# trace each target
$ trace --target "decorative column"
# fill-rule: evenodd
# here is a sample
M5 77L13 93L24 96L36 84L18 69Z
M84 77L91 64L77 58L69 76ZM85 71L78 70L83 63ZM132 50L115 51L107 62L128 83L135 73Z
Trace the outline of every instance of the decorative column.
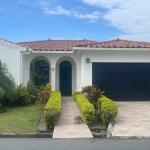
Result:
M57 66L53 65L51 67L51 82L52 90L54 90L55 92L56 88L56 67Z
M23 66L23 73L21 74L23 74L22 78L22 82L23 84L27 84L28 82L29 80L30 82L30 65L26 64L28 65Z
M80 91L82 89L81 86L81 66L78 65L76 68L76 91Z

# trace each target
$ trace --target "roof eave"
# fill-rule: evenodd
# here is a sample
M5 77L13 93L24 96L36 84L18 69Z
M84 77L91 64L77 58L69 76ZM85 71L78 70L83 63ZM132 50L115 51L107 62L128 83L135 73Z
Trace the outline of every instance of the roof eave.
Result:
M150 48L98 48L84 47L75 47L74 46L73 51L82 51L80 52L85 51L107 51L105 50L110 51L150 51Z
M50 53L54 53L52 54L59 53L73 53L73 51L69 50L71 51L66 51L62 50L58 51L53 50L55 51L51 51L45 50L46 51L42 50L35 50L30 48L30 49L27 50L31 52L29 53L41 53L39 54L43 53L41 54L46 53L44 54Z

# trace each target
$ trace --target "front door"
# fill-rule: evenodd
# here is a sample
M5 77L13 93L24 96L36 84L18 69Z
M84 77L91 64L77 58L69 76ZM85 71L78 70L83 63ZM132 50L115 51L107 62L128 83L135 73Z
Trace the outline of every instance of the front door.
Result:
M72 64L68 61L64 61L60 63L59 74L59 88L61 92L62 96L71 96L72 94Z

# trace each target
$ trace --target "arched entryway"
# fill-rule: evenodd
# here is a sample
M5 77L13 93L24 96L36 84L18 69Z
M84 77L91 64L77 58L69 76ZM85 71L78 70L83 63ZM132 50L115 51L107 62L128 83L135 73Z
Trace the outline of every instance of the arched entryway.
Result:
M72 64L68 61L64 60L66 61L62 61L59 66L59 90L60 90L62 95L64 96L68 96L72 95Z
M62 95L65 96L70 96L75 92L76 88L76 64L74 59L70 57L65 56L63 57L62 57L57 60L56 67L56 90L60 90Z
M30 81L31 81L37 86L41 86L47 84L50 80L50 75L49 77L50 71L49 67L50 68L48 61L44 58L40 57L39 57L37 58L36 58L31 62L30 67Z

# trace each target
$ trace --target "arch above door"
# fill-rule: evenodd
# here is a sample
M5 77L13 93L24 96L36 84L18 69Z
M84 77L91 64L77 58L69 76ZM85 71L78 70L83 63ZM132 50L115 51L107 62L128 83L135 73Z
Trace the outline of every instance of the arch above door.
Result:
M48 61L45 57L37 57L33 59L30 65L30 81L34 83L37 86L41 86L47 84L49 81L50 83L50 65Z
M73 94L76 89L76 64L74 60L72 58L68 57L62 57L57 61L56 66L56 89L61 91L61 94L65 96L69 96Z

